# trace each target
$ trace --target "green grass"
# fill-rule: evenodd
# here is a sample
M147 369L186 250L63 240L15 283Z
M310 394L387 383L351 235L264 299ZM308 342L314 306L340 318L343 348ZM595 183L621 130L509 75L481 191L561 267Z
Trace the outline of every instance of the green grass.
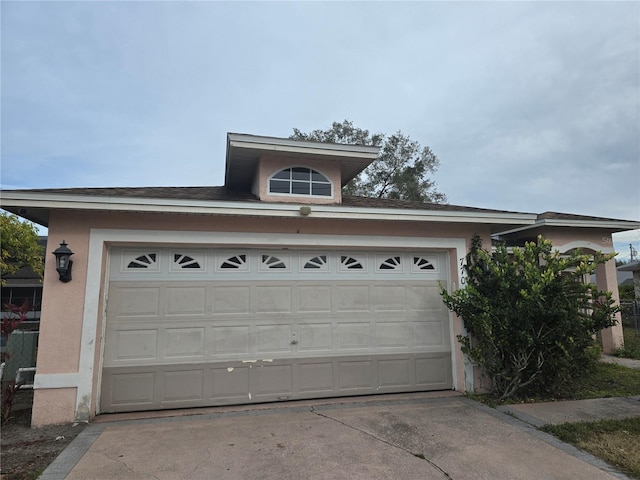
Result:
M594 367L592 373L576 380L563 391L552 397L542 392L538 395L516 396L502 403L508 404L540 402L562 400L572 400L634 396L640 395L640 370L636 370L610 363L598 362ZM492 407L499 405L498 399L490 395L467 393L468 397Z
M635 328L626 327L624 330L624 347L615 351L614 354L616 356L635 359L640 359L640 331L633 329Z
M613 364L599 362L590 375L578 380L574 386L566 392L566 398L575 399L585 399L609 397L616 397L640 395L640 370L636 370Z
M615 466L634 478L640 479L640 417L619 420L606 420L595 422L568 423L559 425L549 425L542 427L542 430L552 434L564 442L572 444L578 448L602 459L608 463Z

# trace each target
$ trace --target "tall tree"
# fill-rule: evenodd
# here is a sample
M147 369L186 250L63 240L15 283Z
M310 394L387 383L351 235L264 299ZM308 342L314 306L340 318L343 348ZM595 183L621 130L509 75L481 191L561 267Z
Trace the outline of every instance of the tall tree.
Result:
M345 120L341 123L333 122L332 127L326 130L314 130L306 134L294 127L291 139L331 143L349 144L381 147L380 153L377 159L342 189L347 194L370 197L408 200L431 203L446 203L446 196L436 190L436 183L428 176L436 171L440 161L429 147L424 147L400 131L389 136L379 133L372 134L367 130L354 127L353 122Z
M5 285L6 281L6 277L14 274L23 267L31 268L34 272L42 276L44 269L42 248L38 244L38 233L36 228L31 222L21 222L17 216L9 214L5 212L0 212L0 249L1 253L0 264L0 284Z

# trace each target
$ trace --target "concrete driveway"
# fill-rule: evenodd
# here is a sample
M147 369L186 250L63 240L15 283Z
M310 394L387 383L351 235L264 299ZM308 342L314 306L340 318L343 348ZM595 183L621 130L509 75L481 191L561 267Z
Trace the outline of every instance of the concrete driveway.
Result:
M451 392L435 394L420 394L290 403L258 407L211 409L200 414L161 418L112 421L92 424L84 430L43 474L41 480L74 479L339 479L577 479L581 480L627 478L609 470L605 464L562 443L517 419Z

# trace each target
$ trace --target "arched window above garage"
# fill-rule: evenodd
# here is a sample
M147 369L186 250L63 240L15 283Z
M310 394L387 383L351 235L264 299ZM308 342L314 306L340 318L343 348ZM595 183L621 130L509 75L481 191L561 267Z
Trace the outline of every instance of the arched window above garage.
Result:
M280 170L269 178L269 194L276 195L310 196L333 197L333 186L330 180L323 174L313 169L306 167L291 167Z

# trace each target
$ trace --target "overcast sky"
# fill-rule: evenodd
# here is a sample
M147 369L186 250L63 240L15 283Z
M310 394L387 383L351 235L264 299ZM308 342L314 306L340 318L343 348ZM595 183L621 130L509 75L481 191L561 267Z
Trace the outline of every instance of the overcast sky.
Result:
M388 134L400 131L435 151L442 163L434 179L452 204L537 213L551 211L640 220L640 2L129 2L2 2L1 6L2 118L2 188L223 185L227 132L287 137L295 126L304 131L329 127L333 121L352 120L356 126ZM615 239L640 248L640 230Z

